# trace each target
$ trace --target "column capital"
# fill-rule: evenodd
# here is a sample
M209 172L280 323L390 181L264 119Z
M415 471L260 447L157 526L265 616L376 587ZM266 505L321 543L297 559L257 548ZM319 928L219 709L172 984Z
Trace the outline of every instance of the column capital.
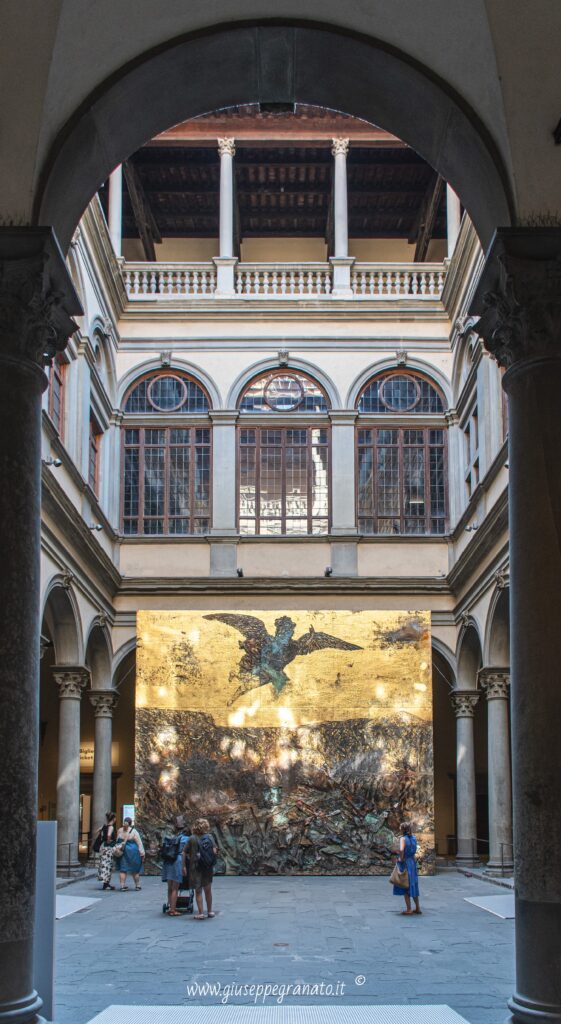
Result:
M349 138L339 137L332 139L332 147L331 151L333 156L342 155L347 156L349 149Z
M209 417L214 425L221 426L234 426L239 418L239 411L236 409L221 409L219 410L209 410Z
M329 410L328 415L330 420L334 426L354 426L358 416L358 411L356 410Z
M496 699L507 700L508 696L510 681L510 669L498 667L485 667L480 670L478 674L478 681L481 688L485 693L488 701Z
M471 690L455 690L450 693L450 697L456 718L473 718L476 705L479 699L479 693Z
M499 228L495 234L469 312L481 316L475 329L500 366L508 368L537 359L560 359L559 340L561 333L561 228Z
M227 155L231 157L235 156L235 139L232 137L222 137L217 139L219 153L221 157Z
M59 688L59 697L61 700L66 699L80 700L83 690L86 686L89 680L90 674L88 669L84 666L71 666L57 666L53 668L53 675Z
M0 356L43 368L55 354L66 346L68 339L78 328L72 317L83 312L56 238L50 228L20 227L1 227L0 233Z
M118 693L114 690L94 690L89 693L90 701L94 708L94 718L112 718L114 710L118 702Z

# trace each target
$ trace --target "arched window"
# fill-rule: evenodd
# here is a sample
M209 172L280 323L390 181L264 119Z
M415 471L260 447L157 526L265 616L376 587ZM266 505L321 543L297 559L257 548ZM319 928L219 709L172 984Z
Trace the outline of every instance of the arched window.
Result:
M261 375L247 387L240 401L239 452L239 531L246 535L301 535L327 533L329 528L329 427L327 398L318 384L302 373L289 370L279 370Z
M124 535L183 535L207 533L210 529L211 501L211 431L208 419L209 399L201 385L177 370L147 374L129 390L124 400L122 527Z
M359 531L364 534L445 534L447 527L447 465L445 407L443 396L431 381L416 372L393 370L379 375L367 384L359 396L357 408L361 415L357 432L357 502Z

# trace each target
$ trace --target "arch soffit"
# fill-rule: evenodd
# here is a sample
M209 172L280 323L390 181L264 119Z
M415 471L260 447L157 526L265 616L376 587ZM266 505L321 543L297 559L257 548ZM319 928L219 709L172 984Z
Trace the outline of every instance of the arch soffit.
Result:
M456 656L445 643L433 634L431 637L431 646L435 652L437 652L448 665L455 679L457 674L456 669Z
M108 330L107 323L97 314L93 319L90 325L89 332L94 348L97 341L100 345L106 372L106 384L108 393L111 401L115 400L117 373L113 347L108 340Z
M486 619L483 652L483 665L492 667L493 663L491 659L493 642L493 631L497 624L497 613L500 602L509 600L509 587L500 587L496 586L493 592L489 606Z
M115 675L122 664L130 655L136 651L137 647L137 638L136 633L124 643L114 653L113 658L112 669L113 687L115 687Z
M401 51L377 39L319 23L296 21L290 24L265 21L221 25L177 38L138 56L98 86L77 109L53 143L40 174L34 205L34 223L53 225L64 251L88 202L115 167L156 134L177 123L215 109L252 102L303 102L341 110L390 130L422 155L455 189L469 213L485 249L498 225L508 226L513 220L514 203L509 179L494 139L471 107L448 83Z
M151 358L136 365L125 374L119 381L117 391L117 405L121 408L127 391L146 374L154 371L169 372L177 371L186 373L202 386L209 396L212 410L221 409L222 405L220 393L214 380L202 369L186 360L175 357L170 365L163 366L160 359Z
M78 602L70 584L66 583L62 574L57 574L50 579L44 591L41 613L41 622L46 621L54 634L53 639L55 656L58 664L84 664L84 647L82 622ZM68 613L69 618L64 621L64 612ZM57 629L59 633L58 644L59 648L57 652ZM64 657L60 658L61 653Z
M450 382L446 376L429 362L417 357L408 358L406 365L400 367L395 359L384 359L372 364L357 377L349 389L346 406L349 409L355 409L357 405L359 396L363 388L374 378L385 371L394 370L405 373L418 371L430 380L443 394L447 410L451 405L452 388Z
M483 664L483 648L480 625L476 619L470 615L468 621L463 625L459 635L456 653L456 687L460 689L464 688L463 681L461 677L465 658L470 656L470 653L475 653L475 647L472 645L471 638L475 638L478 650L480 666ZM477 681L475 678L474 683L474 690L476 687ZM467 649L471 646L471 652Z
M342 408L338 390L332 380L314 364L310 363L306 360L298 358L291 358L288 366L279 366L278 360L268 359L261 360L244 369L238 376L232 385L228 394L226 406L227 409L237 409L242 396L245 390L254 379L268 372L278 371L287 373L299 371L311 378L322 388L326 395L331 410Z

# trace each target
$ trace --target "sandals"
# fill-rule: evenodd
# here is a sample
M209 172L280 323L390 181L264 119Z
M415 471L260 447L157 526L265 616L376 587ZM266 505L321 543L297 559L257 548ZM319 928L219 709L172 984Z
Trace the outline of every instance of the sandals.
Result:
M139 885L135 885L135 890L137 891L141 891L142 887Z
M120 889L121 892L128 891L129 887L125 885L126 886L121 886Z
M167 913L168 916L176 917L180 917L181 915L178 911L170 910L168 910Z
M216 915L216 913L212 911L211 911L207 913L207 917L210 918L214 918Z
M194 915L194 920L205 920L205 915L203 914L198 914Z

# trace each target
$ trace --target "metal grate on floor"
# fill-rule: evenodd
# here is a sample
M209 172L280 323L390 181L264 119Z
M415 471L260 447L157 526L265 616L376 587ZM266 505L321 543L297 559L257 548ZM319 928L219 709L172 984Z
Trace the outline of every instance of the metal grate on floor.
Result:
M292 1006L288 1005L276 1006L221 1005L165 1006L114 1005L107 1008L94 1018L88 1024L122 1024L127 1019L137 1024L403 1024L407 1020L414 1020L416 1024L469 1024L466 1020L446 1005L409 1005L352 1006L344 1005Z

